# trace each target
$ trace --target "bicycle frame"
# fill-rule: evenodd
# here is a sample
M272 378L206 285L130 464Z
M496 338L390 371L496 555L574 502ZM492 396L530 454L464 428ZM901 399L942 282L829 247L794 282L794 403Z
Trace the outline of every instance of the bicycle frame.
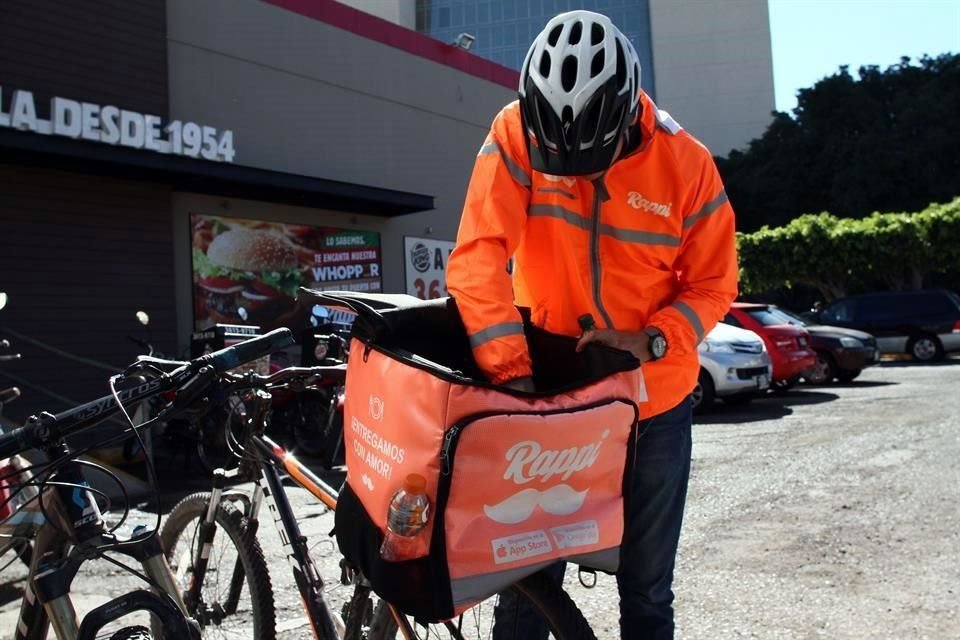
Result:
M324 583L310 556L306 537L302 534L282 484L280 469L284 470L292 479L331 509L335 509L338 495L336 491L271 439L263 435L252 435L245 441L255 448L260 461L256 464L258 473L253 479L255 486L251 498L242 500L248 531L254 536L259 526L258 518L261 505L266 502L278 532L315 637L324 640L335 640L341 637L342 630L323 592ZM204 522L199 525L198 543L193 560L195 578L184 598L188 603L197 601L203 584L209 550L216 529L215 518L221 499L232 499L236 495L224 494L224 487L227 479L240 473L239 469L228 472L219 470L215 473L212 495ZM235 567L226 609L235 608L242 585L243 576L239 564Z
M281 470L296 484L307 491L331 510L336 510L338 492L282 447L262 432L265 414L269 407L271 394L258 390L254 392L255 405L248 424L259 433L246 433L242 440L256 455L253 493L249 498L244 494L224 492L227 479L240 475L246 468L244 464L230 472L219 470L215 473L213 488L204 522L200 523L197 536L198 542L193 560L194 577L185 598L189 604L199 598L216 527L214 518L223 499L240 501L250 535L255 535L259 526L259 512L263 503L267 504L282 543L315 637L321 640L335 640L342 637L343 629L342 622L324 596L324 583L310 555L306 537L302 534L282 483ZM239 563L234 569L226 609L236 606L242 586L243 575ZM406 639L415 637L408 621L393 611Z
M40 447L49 460L64 460L56 473L56 482L45 488L37 498L25 505L0 525L0 537L36 537L34 549L15 634L15 640L43 640L51 624L58 640L92 640L105 625L134 611L146 610L156 617L172 637L199 639L199 628L187 622L187 611L161 547L158 537L147 531L137 531L130 540L121 542L107 530L92 494L85 486L80 463L70 458L69 450L59 437L80 431L119 411L112 396L106 396L55 416L45 414L31 419L33 425L41 425L50 439ZM99 546L137 560L148 578L159 588L152 591L141 589L125 594L91 611L80 622L69 594L80 565L96 556ZM148 381L118 394L124 404L138 402L182 381L181 377L175 376L165 380Z

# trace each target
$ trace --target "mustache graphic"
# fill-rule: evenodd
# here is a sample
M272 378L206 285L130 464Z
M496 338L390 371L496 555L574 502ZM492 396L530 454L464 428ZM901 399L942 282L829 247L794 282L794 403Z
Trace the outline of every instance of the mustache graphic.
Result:
M532 488L525 489L495 505L484 505L484 511L488 518L502 524L514 524L522 522L530 518L538 506L547 513L553 515L568 515L576 512L581 508L589 489L578 492L568 485L560 484L542 492Z

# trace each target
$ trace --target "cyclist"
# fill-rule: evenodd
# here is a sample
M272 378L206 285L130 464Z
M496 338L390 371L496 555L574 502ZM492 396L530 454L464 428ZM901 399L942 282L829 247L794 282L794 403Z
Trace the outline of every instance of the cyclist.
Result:
M516 305L530 307L534 323L557 334L580 335L578 317L590 313L596 326L583 332L578 348L595 341L632 352L643 364L645 387L637 392L647 430L639 445L618 583L621 601L621 633L624 638L671 638L674 632L672 578L690 467L692 417L689 396L699 372L697 345L727 310L738 292L733 213L710 152L640 90L641 65L630 41L604 15L575 10L552 18L532 43L520 74L519 100L502 108L480 150L470 181L455 248L448 265L447 285L462 314L476 361L491 381L519 390L534 391L529 353ZM517 638L546 637L545 630L527 628ZM511 256L516 259L512 280L504 268Z

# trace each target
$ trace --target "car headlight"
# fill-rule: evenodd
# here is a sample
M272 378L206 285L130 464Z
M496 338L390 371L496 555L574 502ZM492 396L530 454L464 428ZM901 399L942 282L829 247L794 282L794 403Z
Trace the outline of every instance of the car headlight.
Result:
M733 347L727 343L707 340L703 343L704 351L712 353L734 353Z
M850 348L854 348L858 349L864 347L864 344L859 340L855 338L849 337L840 337L840 343L843 347Z

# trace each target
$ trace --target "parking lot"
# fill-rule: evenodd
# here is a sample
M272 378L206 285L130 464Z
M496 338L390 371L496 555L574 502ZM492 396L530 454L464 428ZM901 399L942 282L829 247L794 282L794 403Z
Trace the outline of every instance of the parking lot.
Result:
M770 396L744 408L722 407L695 423L693 470L675 584L679 637L692 640L713 638L960 638L960 510L957 505L960 470L960 411L956 398L960 385L960 360L950 360L934 367L891 363L868 369L853 383L823 387L800 387L784 396ZM600 578L604 588L574 596L589 609L598 637L617 638L613 618L615 595L613 578Z
M930 367L891 363L869 369L852 384L798 388L783 396L768 396L742 408L721 406L695 423L693 472L676 577L678 637L691 640L725 638L960 638L960 561L960 510L957 505L960 470L960 412L956 398L960 385L960 359ZM268 521L261 529L278 597L281 638L302 638L309 634L277 537ZM589 591L578 585L574 571L568 571L568 587L589 618L599 638L618 638L616 583L612 577L600 575L597 587ZM292 496L325 577L335 583L337 555L327 537L333 520L297 489ZM0 637L11 637L23 571L16 563L4 571L0 583ZM117 568L100 566L80 577L75 590L84 606L101 599L104 576L120 577ZM331 597L339 599L345 590L332 588Z

